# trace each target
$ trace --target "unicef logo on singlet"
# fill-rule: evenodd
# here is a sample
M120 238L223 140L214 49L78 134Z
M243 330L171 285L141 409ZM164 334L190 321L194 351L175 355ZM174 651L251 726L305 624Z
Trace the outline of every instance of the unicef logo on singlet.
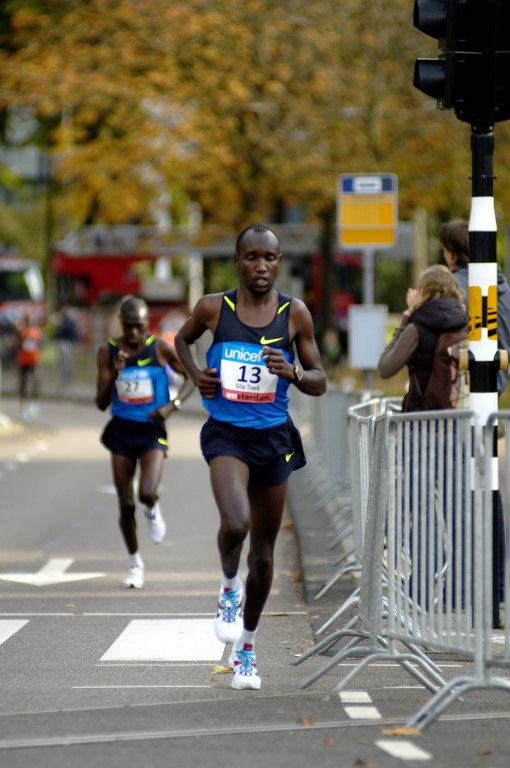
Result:
M249 403L268 403L275 402L278 377L269 372L262 356L262 349L259 345L235 342L225 342L222 346L220 373L222 391L222 395L226 400Z

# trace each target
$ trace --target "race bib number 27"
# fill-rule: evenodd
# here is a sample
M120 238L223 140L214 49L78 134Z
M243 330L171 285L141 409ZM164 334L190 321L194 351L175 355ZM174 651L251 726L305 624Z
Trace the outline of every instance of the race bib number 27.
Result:
M223 349L220 372L222 392L224 398L232 401L254 403L264 403L275 402L278 379L277 375L269 373L262 355L262 350L258 345L244 344L225 344Z
M120 401L132 405L147 404L152 402L154 398L153 386L151 378L142 376L141 372L135 371L133 375L125 371L121 371L116 381L116 387L118 395Z

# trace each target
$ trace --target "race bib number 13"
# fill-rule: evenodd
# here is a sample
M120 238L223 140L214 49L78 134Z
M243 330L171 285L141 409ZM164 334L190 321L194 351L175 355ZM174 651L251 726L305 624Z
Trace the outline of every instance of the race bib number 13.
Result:
M275 402L278 379L277 375L270 374L262 357L262 350L259 346L245 344L241 346L225 346L222 357L220 374L221 380L222 394L225 399L238 402L261 403Z

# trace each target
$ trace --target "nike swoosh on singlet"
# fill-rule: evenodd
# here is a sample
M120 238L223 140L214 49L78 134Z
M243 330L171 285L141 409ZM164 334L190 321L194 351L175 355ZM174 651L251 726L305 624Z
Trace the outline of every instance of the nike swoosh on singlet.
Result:
M288 463L294 454L294 451L291 451L285 455L285 459L287 463Z
M281 337L270 339L266 339L265 335L263 335L260 339L260 343L263 345L267 345L284 339Z
M144 366L148 365L152 360L152 357L148 357L150 358L139 359L137 362L138 365L143 367Z

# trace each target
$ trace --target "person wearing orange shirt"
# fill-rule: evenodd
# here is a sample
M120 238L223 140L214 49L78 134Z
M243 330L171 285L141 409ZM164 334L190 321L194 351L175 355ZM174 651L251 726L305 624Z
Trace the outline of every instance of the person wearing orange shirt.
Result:
M19 392L21 413L23 418L36 415L37 408L34 401L37 400L39 392L38 369L42 339L41 329L32 321L28 313L24 316L22 326L19 332L19 341L16 361L19 377Z

